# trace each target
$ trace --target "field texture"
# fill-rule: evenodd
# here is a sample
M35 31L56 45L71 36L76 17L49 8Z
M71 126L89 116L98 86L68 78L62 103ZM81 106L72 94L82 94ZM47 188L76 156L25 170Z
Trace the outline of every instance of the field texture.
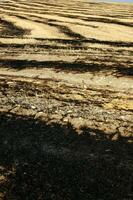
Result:
M102 200L106 199L111 200L129 200L133 198L132 188L133 170L133 61L133 4L105 3L97 3L93 1L73 0L69 0L65 1L61 0L0 0L0 139L0 199L15 200L47 200L51 199L64 200L75 200L79 199L88 200Z

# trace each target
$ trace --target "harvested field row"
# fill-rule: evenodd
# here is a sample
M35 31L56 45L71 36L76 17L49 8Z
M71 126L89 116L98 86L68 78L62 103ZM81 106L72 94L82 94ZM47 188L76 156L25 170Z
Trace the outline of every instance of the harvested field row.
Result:
M97 3L78 1L70 1L64 2L60 0L58 2L52 1L32 1L17 1L9 1L1 2L0 7L0 52L1 60L0 67L13 67L12 61L18 62L17 67L19 70L19 61L27 62L32 61L32 67L38 66L42 68L47 67L47 62L49 62L52 67L54 67L52 63L56 62L56 65L62 70L64 70L64 65L68 65L69 70L79 70L79 68L83 71L92 71L93 69L104 70L109 72L115 75L119 74L128 76L132 76L133 72L132 68L133 64L133 19L132 21L133 12L132 5ZM24 63L24 67L30 67L28 63ZM81 68L76 66L81 64ZM38 64L42 61L42 65ZM125 71L127 68L127 74Z
M0 200L108 200L129 200L133 199L132 181L133 176L133 76L133 4L105 3L82 0L69 0L65 1L61 0L1 0L0 3Z

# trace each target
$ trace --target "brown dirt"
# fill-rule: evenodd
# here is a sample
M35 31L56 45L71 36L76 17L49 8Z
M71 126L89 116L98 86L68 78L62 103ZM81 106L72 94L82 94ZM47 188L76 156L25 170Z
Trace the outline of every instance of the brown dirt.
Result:
M133 197L132 187L133 171L133 81L132 77L133 73L133 19L133 10L131 4L110 4L81 1L64 1L60 0L56 1L43 1L38 0L26 1L9 0L0 2L0 139L0 200L53 200L75 200L79 199L88 200L103 200L107 199L112 200L131 200Z

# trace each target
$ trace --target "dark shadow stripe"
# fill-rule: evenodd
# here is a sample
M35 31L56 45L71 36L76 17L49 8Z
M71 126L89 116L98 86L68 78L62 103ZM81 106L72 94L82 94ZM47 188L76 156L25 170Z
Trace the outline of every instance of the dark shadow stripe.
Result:
M108 72L116 76L121 76L125 75L128 76L132 76L133 74L133 67L127 68L121 65L121 68L119 62L117 65L116 63L111 66L108 66L108 62L107 64L101 63L98 64L94 63L75 62L71 62L55 61L41 61L31 60L33 61L25 60L9 60L5 59L7 60L1 60L0 63L0 67L4 68L4 67L8 68L12 68L18 70L20 70L28 68L52 68L56 70L57 71L63 71L70 72L68 71L80 73L81 72L89 72L93 73L102 72L106 74Z
M82 39L70 40L72 39L47 39L39 38L35 38L36 40L41 41L46 41L53 42L51 41L64 44L74 44L85 43L87 46L87 43L90 44L88 43L93 44L100 44L112 46L117 47L133 47L133 42L129 42L117 41L113 41L99 40L94 38Z
M39 52L40 48L42 51L42 49L53 50L66 50L70 51L71 49L74 50L87 50L88 48L89 47L84 47L79 44L81 43L78 43L74 45L70 43L65 46L65 43L64 46L56 45L51 44L53 45L48 44L50 45L46 44L16 44L18 43L14 44L15 43L11 44L4 44L0 43L0 48L4 48L3 49L7 48L12 50L13 53L14 49L15 48L16 48L20 50L20 51L22 50L26 50L28 48L33 48L33 52L34 54L34 49L35 47L37 51L37 48Z
M105 18L93 18L90 17L86 18L80 18L83 20L89 22L100 22L110 24L123 25L121 26L133 27L133 23L124 22L116 20Z
M0 19L0 22L3 26L2 31L0 31L0 36L3 37L10 37L14 36L15 37L16 35L17 39L19 37L23 37L24 35L30 33L28 31L20 28L16 26L12 23L2 19Z

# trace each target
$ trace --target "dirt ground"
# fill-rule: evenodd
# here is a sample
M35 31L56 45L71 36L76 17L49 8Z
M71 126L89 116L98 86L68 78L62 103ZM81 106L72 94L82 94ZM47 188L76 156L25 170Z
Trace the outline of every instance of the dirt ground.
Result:
M133 200L133 81L132 77L133 73L133 4L106 3L78 0L66 1L58 0L42 1L38 0L24 1L9 0L0 2L0 200L78 200L102 200L106 199L113 200Z
M129 200L132 199L132 178L133 180L132 144L122 139L118 141L112 141L106 137L102 131L100 131L83 127L83 134L79 135L74 128L70 124L62 125L54 122L49 124L35 120L32 118L19 117L14 114L4 115L6 114L1 114L0 119L0 131L1 143L0 148L1 176L0 185L1 199L75 199L121 199L125 199Z
M0 87L1 85L0 136L0 174L0 191L1 199L39 199L66 199L113 199L128 200L132 199L133 160L132 113L132 103L130 99L130 92L119 91L119 99L118 93L108 89L105 94L105 89L91 88L65 83L52 79L39 79L16 77L8 77L6 78L1 76Z

